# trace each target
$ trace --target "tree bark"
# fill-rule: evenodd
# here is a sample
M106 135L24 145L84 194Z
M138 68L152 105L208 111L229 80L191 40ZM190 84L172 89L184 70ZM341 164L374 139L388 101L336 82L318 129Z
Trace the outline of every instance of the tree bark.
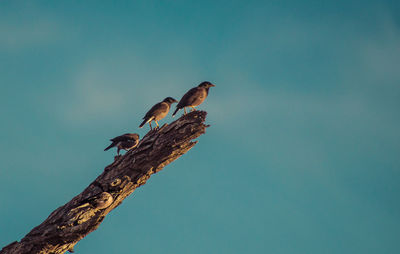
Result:
M146 183L151 175L161 170L167 165L189 151L198 141L191 141L203 134L208 126L204 124L207 112L202 111L194 111L182 117L168 125L166 124L158 130L151 130L141 140L137 148L129 151L124 155L115 158L114 162L105 168L103 173L96 178L83 192L76 196L69 202L53 211L46 220L27 234L21 241L12 243L4 247L0 252L1 254L18 253L58 253L73 252L74 245L91 232L97 229L107 214L119 205L138 187Z

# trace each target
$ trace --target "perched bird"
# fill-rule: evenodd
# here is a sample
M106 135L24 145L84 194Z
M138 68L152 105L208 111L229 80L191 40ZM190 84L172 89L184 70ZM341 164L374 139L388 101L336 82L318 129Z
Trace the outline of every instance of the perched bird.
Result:
M127 151L137 146L139 142L139 135L135 133L127 133L120 136L118 136L109 140L112 142L111 145L104 149L104 151L106 151L113 147L117 147L117 154L119 155L120 150L123 149Z
M191 107L193 111L197 109L194 108L199 105L204 101L208 94L209 90L210 87L214 87L215 85L207 81L205 81L201 83L196 87L191 89L184 95L183 96L179 102L176 107L176 109L172 116L176 116L175 115L179 110L183 108L184 110L185 115L186 113L186 107Z
M168 113L170 109L172 103L174 103L178 101L171 97L166 97L163 101L156 104L149 110L143 118L144 120L139 127L141 128L145 125L143 124L149 123L151 129L152 129L151 122L155 120L155 122L158 128L159 127L158 122L156 122L164 118Z

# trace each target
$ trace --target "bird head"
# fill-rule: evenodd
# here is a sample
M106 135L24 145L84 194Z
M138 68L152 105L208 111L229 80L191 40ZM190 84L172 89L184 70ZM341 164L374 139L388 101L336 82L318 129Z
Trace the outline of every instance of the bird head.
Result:
M198 87L202 87L206 88L215 87L215 85L210 82L206 81L203 82L198 85Z
M164 99L163 102L169 103L170 104L175 103L179 102L178 101L171 97L168 97Z

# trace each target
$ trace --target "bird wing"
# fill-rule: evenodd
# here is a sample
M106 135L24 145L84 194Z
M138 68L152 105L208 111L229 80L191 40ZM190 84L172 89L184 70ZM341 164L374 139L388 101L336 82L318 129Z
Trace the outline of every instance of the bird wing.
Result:
M147 119L169 111L169 105L167 103L161 102L156 104L148 111L143 119Z
M118 136L112 139L110 139L110 141L118 143L119 142L129 140L129 137L124 134L125 135Z
M196 87L191 89L182 97L182 98L178 104L177 106L178 108L182 108L187 106L194 105L197 100L203 101L205 97L204 95L204 91L200 87Z
M139 142L138 140L128 140L130 141L125 141L120 143L122 149L128 150L133 148L137 146Z

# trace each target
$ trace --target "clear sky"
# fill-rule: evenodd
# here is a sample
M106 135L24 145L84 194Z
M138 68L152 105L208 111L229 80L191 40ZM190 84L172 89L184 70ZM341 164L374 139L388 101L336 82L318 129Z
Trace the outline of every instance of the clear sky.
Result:
M76 245L76 253L275 253L399 253L400 229L400 6L399 1L210 1L4 1L0 2L0 237L0 246L19 240L53 211L79 193L112 162L115 150L103 152L110 138L128 132L136 132L143 136L149 128L137 129L142 117L152 105L168 96L178 99L189 89L208 79L215 84L205 103L198 108L207 110L210 127L193 149L152 178L106 217L100 228ZM160 123L173 121L170 115Z

